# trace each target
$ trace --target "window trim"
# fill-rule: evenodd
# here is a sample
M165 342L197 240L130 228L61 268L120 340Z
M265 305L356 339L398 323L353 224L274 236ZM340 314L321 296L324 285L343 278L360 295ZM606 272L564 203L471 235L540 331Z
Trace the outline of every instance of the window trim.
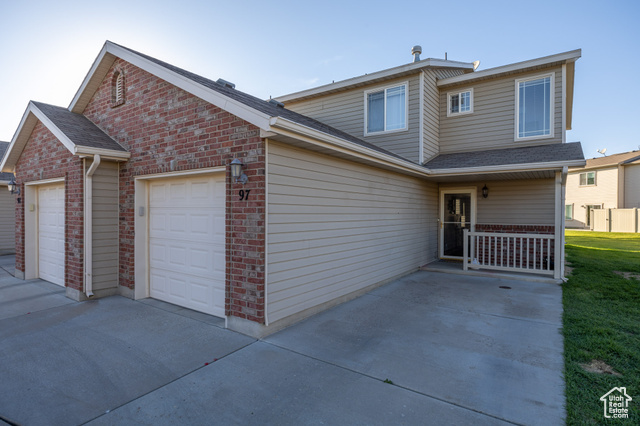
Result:
M570 203L572 204L565 204L565 220L574 220L574 203ZM567 215L567 207L571 207L571 217L568 218Z
M470 114L474 112L474 92L473 88L467 88L447 93L447 103L446 107L447 113L447 117L457 117L455 116ZM451 97L453 95L460 95L467 92L471 93L470 94L470 110L468 111L458 112L454 113L450 111Z
M409 85L408 81L403 81L405 82L396 83L369 89L364 91L364 136L372 136L398 132L408 131L408 120L409 112L408 108L409 92ZM386 130L387 122L386 124L387 111L386 104L387 98L386 94L387 90L399 87L404 85L405 97L405 106L404 104L405 112L405 122L403 127L398 129ZM381 131L369 132L368 129L368 95L371 93L381 92L381 90L385 92L384 100L385 104L384 109L384 122L383 124L385 129Z
M578 181L579 187L588 187L597 186L597 172L595 171L587 171L579 173ZM589 173L593 173L593 179L594 183L589 185L588 180L588 175ZM585 181L587 183L583 184L581 182L581 176L583 175L587 175Z
M518 79L515 80L515 120L514 135L515 141L524 141L540 139L547 139L554 138L555 130L555 72L549 72L551 73L538 74ZM550 77L550 133L546 135L542 135L523 137L519 137L519 126L520 122L519 117L520 94L519 85L524 82L543 79L549 77Z

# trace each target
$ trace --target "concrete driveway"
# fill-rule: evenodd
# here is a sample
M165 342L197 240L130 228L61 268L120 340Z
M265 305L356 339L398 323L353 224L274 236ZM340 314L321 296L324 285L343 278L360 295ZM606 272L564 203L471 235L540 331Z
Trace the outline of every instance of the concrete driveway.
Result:
M133 301L118 296L78 304L63 297L62 288L37 280L23 282L0 270L0 419L18 424L220 424L558 424L564 423L564 394L561 325L561 288L555 284L417 272L259 341L221 328L221 320L157 301Z

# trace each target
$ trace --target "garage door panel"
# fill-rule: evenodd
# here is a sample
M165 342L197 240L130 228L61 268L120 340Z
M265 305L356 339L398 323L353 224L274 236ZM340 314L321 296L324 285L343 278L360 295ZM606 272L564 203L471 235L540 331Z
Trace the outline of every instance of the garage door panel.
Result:
M214 315L224 316L225 287L225 232L224 223L225 205L224 174L217 176L195 177L158 181L150 184L149 207L150 286L151 296L169 302Z
M64 236L64 184L42 186L38 188L38 265L39 277L56 284L64 286L64 265L65 261L64 257L65 251Z

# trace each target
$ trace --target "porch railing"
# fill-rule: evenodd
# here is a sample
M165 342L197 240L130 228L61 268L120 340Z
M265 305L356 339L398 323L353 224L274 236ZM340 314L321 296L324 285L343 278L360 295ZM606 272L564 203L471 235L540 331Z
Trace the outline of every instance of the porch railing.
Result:
M528 234L481 232L474 232L464 229L464 244L463 267L465 271L469 269L488 269L539 274L554 275L554 234Z

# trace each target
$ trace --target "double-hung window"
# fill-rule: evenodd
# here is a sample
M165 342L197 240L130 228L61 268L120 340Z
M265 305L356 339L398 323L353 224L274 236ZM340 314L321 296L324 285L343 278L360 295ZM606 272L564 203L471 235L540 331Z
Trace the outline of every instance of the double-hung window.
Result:
M377 133L391 131L407 130L407 82L403 84L365 91L365 134Z
M473 89L465 89L465 90L453 92L448 93L448 102L447 116L454 116L473 112Z
M515 133L516 139L543 138L553 137L554 131L554 74L547 74L549 75L539 76L516 80L516 129Z
M588 172L580 173L579 182L580 186L592 186L596 185L596 173L597 172L593 171L592 172Z

